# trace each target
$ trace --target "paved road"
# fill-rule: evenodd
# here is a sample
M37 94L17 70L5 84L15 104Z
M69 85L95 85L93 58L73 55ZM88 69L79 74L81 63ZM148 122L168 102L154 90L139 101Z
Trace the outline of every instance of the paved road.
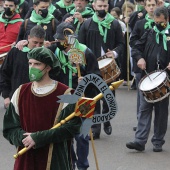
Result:
M168 125L168 130L165 138L166 142L163 147L164 151L160 153L154 153L152 150L152 145L150 141L151 137L153 133L153 129L151 129L150 136L144 152L140 152L128 150L125 146L126 142L132 141L134 137L134 133L132 129L133 126L136 125L136 118L135 114L136 108L136 91L130 90L129 92L126 87L121 86L116 93L116 100L118 104L118 113L112 121L113 132L111 136L107 136L102 130L101 136L99 140L95 140L95 146L99 168L101 170L170 170L170 125ZM10 145L2 136L2 124L4 112L3 105L3 101L0 96L0 130L1 128L0 137L0 160L1 164L0 166L0 170L12 170L13 165L14 161L13 156L16 152L15 147ZM89 170L96 170L95 162L90 142L90 151L89 156L90 166Z

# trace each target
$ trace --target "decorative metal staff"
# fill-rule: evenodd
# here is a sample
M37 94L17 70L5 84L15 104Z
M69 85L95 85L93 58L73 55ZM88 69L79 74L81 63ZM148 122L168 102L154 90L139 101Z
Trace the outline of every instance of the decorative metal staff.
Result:
M78 116L88 118L92 118L93 116L96 102L102 98L103 96L103 94L101 93L99 94L92 99L88 98L81 97L78 101L76 105L75 111L63 120L62 120L50 129L54 129L59 127L63 124L64 124L68 121L75 117L76 116ZM112 91L118 88L123 82L123 80L122 80L112 83L109 87L111 91L112 89ZM16 159L23 154L28 151L27 147L25 147L16 154L14 156L15 160Z
M76 36L74 35L68 35L68 44L71 44L72 45L70 51L68 53L68 58L71 63L75 63L77 68L78 76L79 77L81 77L80 66L80 64L86 64L86 62L84 52L81 51L75 47L74 47L76 40Z

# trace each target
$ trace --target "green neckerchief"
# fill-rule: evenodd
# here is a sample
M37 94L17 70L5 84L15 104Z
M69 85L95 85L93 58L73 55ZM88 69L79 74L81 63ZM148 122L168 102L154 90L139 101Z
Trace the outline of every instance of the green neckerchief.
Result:
M20 0L20 3L17 5L19 6L23 4L25 0Z
M139 4L137 6L137 11L141 12L144 8L144 6Z
M114 19L114 17L108 13L107 14L104 20L100 21L98 18L97 14L95 13L92 18L94 22L95 22L99 25L98 26L100 33L100 35L104 36L103 37L104 43L106 43L107 31L109 28L110 30L111 23ZM103 30L103 26L104 28L106 30Z
M37 25L45 24L49 24L54 17L55 16L51 15L48 11L48 14L46 18L44 18L40 15L35 12L35 10L33 10L31 14L30 21L35 22L33 23L37 23Z
M165 2L164 5L166 7L168 7L170 4L170 3Z
M70 68L69 69L69 87L72 87L72 73L77 73L77 69L70 64L70 62L67 62L64 54L58 47L55 52L55 53L62 65L62 68L65 75L66 73L66 67ZM74 45L74 49L75 48L83 52L85 52L85 51L87 48L87 46L78 42L78 40L76 40Z
M24 46L22 50L22 52L28 52L32 49L30 49L26 46Z
M17 22L23 22L23 19L19 18L20 19L14 19L9 21L8 19L4 19L2 16L3 16L3 12L0 16L0 22L2 22L6 25L5 26L9 24L13 24Z
M74 48L75 48L83 52L85 52L85 51L87 48L87 46L83 44L79 43L80 42L76 39L74 46Z
M22 4L23 4L25 0L20 0L20 2L17 7L16 12L19 13L19 9Z
M168 51L167 50L167 36L165 35L165 31L169 29L170 27L169 23L168 23L166 28L164 30L160 31L159 31L155 25L153 28L156 33L156 41L158 45L159 43L159 35L161 34L163 37L163 42L164 50Z
M72 88L72 73L77 73L77 69L71 65L71 63L69 61L67 62L64 54L58 47L55 52L55 53L59 60L62 65L62 69L65 75L66 73L66 67L68 67L69 71L69 87Z
M154 20L148 17L150 16L147 14L146 13L145 18L147 21L144 26L144 29L148 29L152 28L152 23L154 23Z
M54 10L55 12L56 7L51 3L48 9L49 13L52 14L53 14Z
M87 15L93 15L94 13L94 11L89 7L85 7L85 10L81 12L80 12L82 16L83 17ZM71 13L73 16L76 11L75 7L71 12L70 10L70 15ZM78 20L76 17L74 20L74 24L75 24L79 21Z
M65 8L67 12L69 12L73 9L72 8L76 7L74 6L76 5L72 4L68 6L65 5L63 1L64 0L61 0L55 3L62 8Z

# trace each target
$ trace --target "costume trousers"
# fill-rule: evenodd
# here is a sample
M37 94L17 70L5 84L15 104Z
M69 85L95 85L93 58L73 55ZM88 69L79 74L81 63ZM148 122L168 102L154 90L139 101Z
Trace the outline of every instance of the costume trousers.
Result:
M109 109L107 104L104 98L102 98L102 102L98 101L96 104L96 106L94 114L101 114L101 110L102 110L102 114L110 112L109 111ZM92 125L92 132L96 134L96 135L100 135L101 131L101 124L96 124ZM108 122L104 122L104 127L107 127L111 125L110 121L106 121ZM114 95L115 97L115 91L112 91ZM108 86L110 85L109 83Z
M77 136L75 136L76 144L76 154L73 147L73 144L71 150L72 160L74 170L75 168L75 164L76 164L78 169L87 169L89 167L89 163L87 157L88 159L89 149L89 136L86 136L84 139L84 136L75 135Z
M154 110L154 134L151 140L154 146L156 144L163 145L165 141L164 142L164 137L166 133L168 120L168 113L169 97L166 98L159 102L153 103L147 103L141 91L140 94L140 103L138 119L138 123L137 130L135 136L135 141L141 144L141 145L145 145L147 142L151 126L152 114L153 108Z
M136 86L137 90L137 120L138 118L139 111L140 101L140 94L139 96L140 92L139 87L138 86L141 79L141 73L135 73Z

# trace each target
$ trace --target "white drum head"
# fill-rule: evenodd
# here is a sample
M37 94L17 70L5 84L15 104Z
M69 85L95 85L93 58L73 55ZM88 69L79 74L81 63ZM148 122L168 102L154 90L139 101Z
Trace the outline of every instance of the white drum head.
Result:
M107 58L103 59L99 61L98 60L99 69L100 69L106 66L111 63L113 59L111 58Z
M149 75L149 77L147 75L146 79L145 77L139 86L139 89L143 91L149 91L154 89L160 85L166 78L166 72L164 72L160 74L160 71L153 73ZM159 73L160 75L157 77L156 77ZM148 78L150 77L150 79Z

